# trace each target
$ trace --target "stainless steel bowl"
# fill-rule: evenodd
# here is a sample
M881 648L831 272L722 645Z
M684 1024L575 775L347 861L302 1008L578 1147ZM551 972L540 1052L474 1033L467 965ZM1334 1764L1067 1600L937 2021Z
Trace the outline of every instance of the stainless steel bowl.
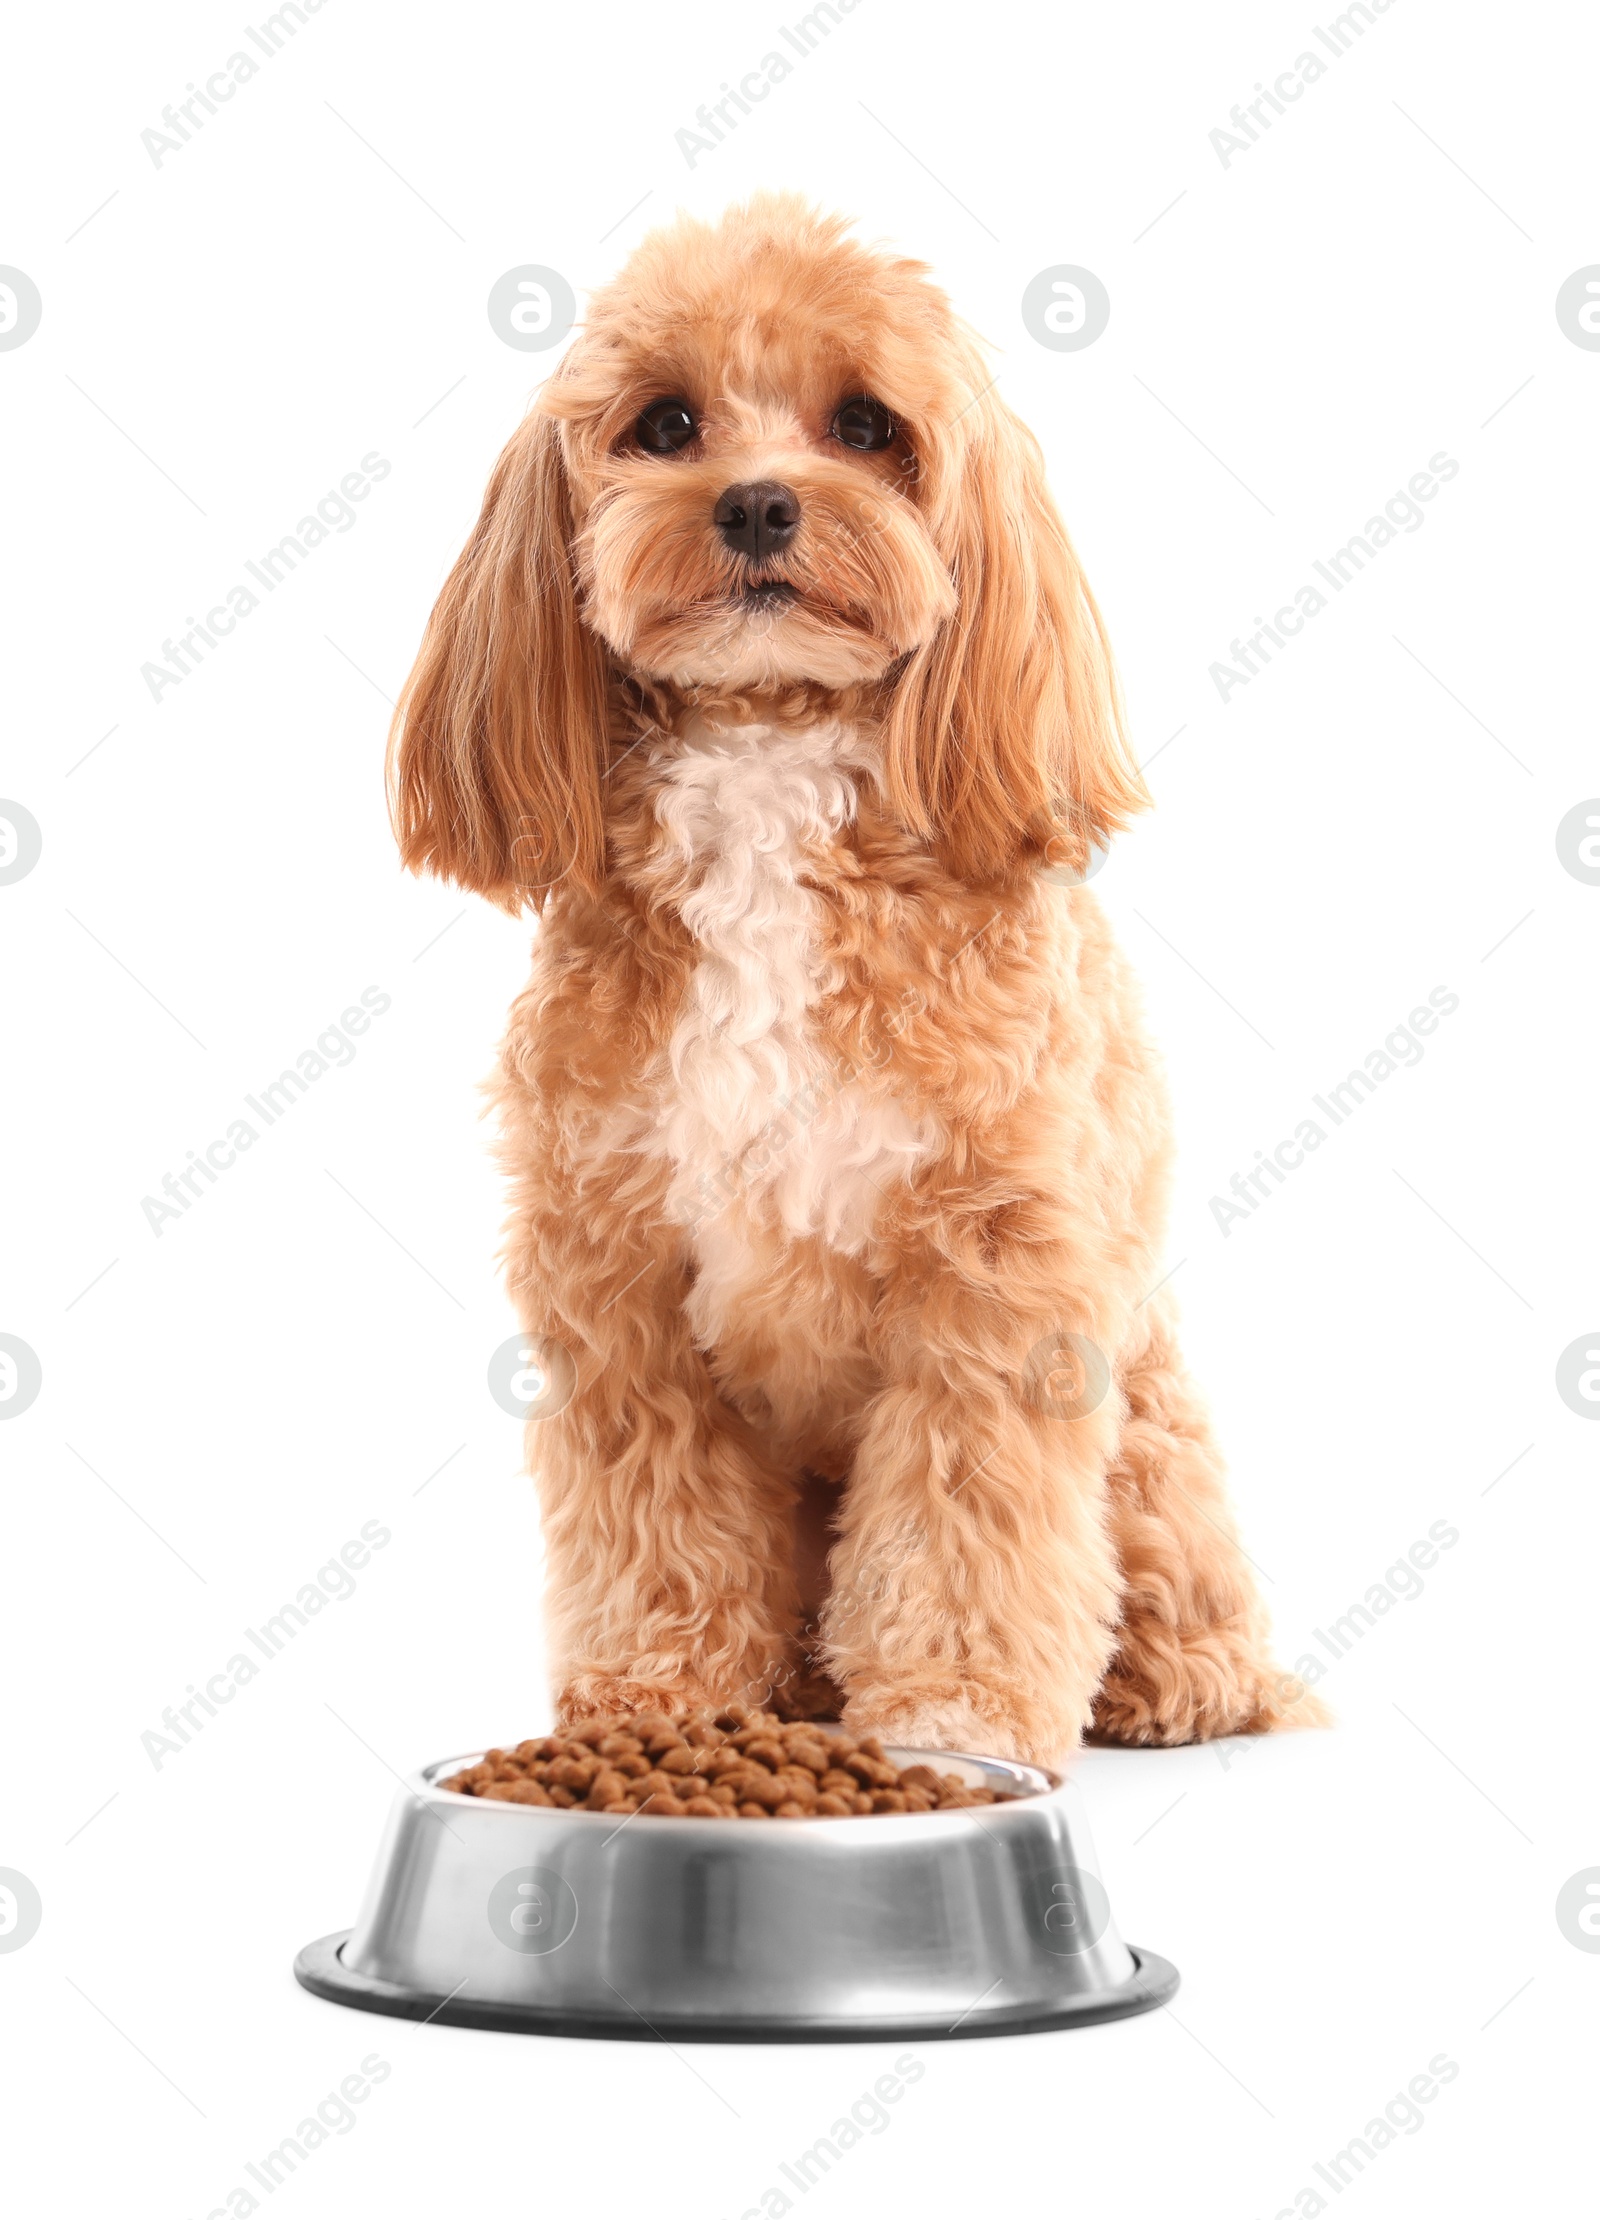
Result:
M477 1800L438 1785L482 1753L424 1767L398 1793L357 1926L308 1945L295 1963L296 1978L314 1994L364 2010L482 2028L617 2038L723 2041L928 2039L1028 2032L1116 2019L1156 2007L1176 1993L1175 1968L1118 1938L1076 1787L1051 1773L982 1756L892 1748L896 1765L924 1762L1001 1790L1030 1792L1015 1802L958 1811L763 1822L605 1815Z

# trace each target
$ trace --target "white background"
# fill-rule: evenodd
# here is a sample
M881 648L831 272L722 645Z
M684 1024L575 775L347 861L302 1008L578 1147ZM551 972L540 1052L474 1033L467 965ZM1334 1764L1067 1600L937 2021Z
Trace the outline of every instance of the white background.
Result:
M1599 787L1593 679L1596 356L1557 328L1556 287L1600 254L1591 133L1598 34L1583 10L1398 0L1266 136L1224 168L1207 135L1306 50L1317 15L1289 7L861 5L726 142L689 168L673 136L802 9L436 7L335 0L159 170L139 134L244 43L231 8L32 10L10 40L0 256L39 285L44 322L0 367L5 430L6 795L39 819L43 860L0 896L8 1086L0 1324L39 1353L43 1392L3 1429L5 1763L0 1858L38 1886L43 1926L1 1965L7 2158L33 2212L205 2215L368 2053L393 2073L273 2202L302 2215L486 2207L741 2215L888 2064L892 2049L607 2046L408 2027L313 2001L289 1977L298 1947L352 1918L398 1768L543 1724L533 1495L484 1367L514 1326L493 1267L501 1211L476 1093L526 962L527 929L396 868L379 783L388 711L500 446L552 360L502 345L484 315L492 281L530 261L590 288L675 204L709 213L758 185L796 185L927 260L995 350L1003 391L1044 440L1057 493L1109 619L1157 803L1096 882L1143 977L1174 1080L1182 1155L1169 1258L1288 1662L1441 1519L1460 1541L1325 1677L1337 1730L1257 1745L1087 1757L1081 1770L1120 1927L1182 1968L1174 2010L1080 2033L923 2047L924 2079L805 2202L830 2211L1277 2215L1306 2187L1370 2215L1561 2208L1579 2144L1579 2025L1600 1970L1557 1929L1556 1890L1600 1857L1592 1766L1595 1429L1556 1395L1558 1355L1598 1325L1591 1096L1597 890L1561 868L1555 826ZM1222 704L1207 670L1441 449L1460 473L1267 672ZM393 467L339 534L157 705L139 671L371 450ZM393 1535L356 1585L158 1772L139 1739L370 1519ZM1439 985L1461 1005L1405 1069L1225 1239L1207 1205ZM358 1048L157 1238L140 1206L370 984L393 998ZM1111 293L1110 329L1085 353L1047 353L1020 322L1024 284L1058 262L1091 267ZM1440 2052L1460 2073L1339 2200L1314 2172Z

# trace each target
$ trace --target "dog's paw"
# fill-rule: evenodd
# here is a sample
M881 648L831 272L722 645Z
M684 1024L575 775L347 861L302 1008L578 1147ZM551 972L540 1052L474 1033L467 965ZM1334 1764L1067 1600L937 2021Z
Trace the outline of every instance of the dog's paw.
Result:
M1304 1681L1259 1655L1252 1645L1213 1628L1183 1635L1172 1629L1139 1628L1137 1650L1126 1640L1095 1699L1091 1741L1134 1747L1176 1746L1224 1738L1321 1727L1332 1723L1329 1709Z
M648 1679L592 1673L576 1674L565 1683L556 1698L555 1713L558 1731L588 1720L614 1717L619 1719L646 1714L661 1714L670 1718L685 1711L721 1708L726 1693L711 1690L691 1679Z
M942 1697L855 1696L845 1705L841 1722L851 1734L877 1734L885 1744L896 1748L995 1756L1027 1763L1055 1763L1077 1737L1068 1731L1025 1718L1001 1701L974 1701L970 1693Z

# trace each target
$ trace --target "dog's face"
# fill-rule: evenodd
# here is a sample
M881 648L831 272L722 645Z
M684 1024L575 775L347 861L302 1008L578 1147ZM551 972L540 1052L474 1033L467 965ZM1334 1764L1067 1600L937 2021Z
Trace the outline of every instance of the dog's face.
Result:
M929 642L955 610L956 591L933 530L955 443L951 425L977 392L945 304L916 266L867 253L834 225L776 226L768 219L674 232L647 246L595 302L584 332L544 404L559 415L577 530L575 552L584 616L626 667L679 688L773 689L804 683L837 689L877 679L899 658Z
M864 246L793 198L761 197L712 226L685 219L645 242L615 281L595 295L584 328L499 460L476 529L440 598L398 713L392 745L396 821L404 857L519 910L565 880L594 889L605 873L607 790L617 683L758 714L761 696L831 697L877 735L883 795L908 832L962 878L1011 872L1043 857L1080 864L1147 799L1126 753L1101 622L1045 486L1038 446L996 394L981 353L920 265Z

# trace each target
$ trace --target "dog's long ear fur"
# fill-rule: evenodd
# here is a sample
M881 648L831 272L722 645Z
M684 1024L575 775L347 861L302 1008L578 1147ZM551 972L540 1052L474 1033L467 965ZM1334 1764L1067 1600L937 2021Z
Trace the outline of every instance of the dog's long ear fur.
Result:
M403 860L409 868L444 876L514 912L538 907L559 881L597 888L604 860L600 779L605 758L607 689L605 650L580 621L572 565L572 514L557 422L536 412L525 419L498 459L476 527L441 592L390 730L390 805Z
M1100 615L1048 491L1039 446L1020 421L990 392L974 408L978 420L942 499L936 488L930 522L957 589L957 612L931 641L912 655L894 691L885 737L889 795L904 821L935 844L956 876L979 877L1043 856L1084 866L1090 845L1103 842L1150 801L1127 748L1115 672Z

